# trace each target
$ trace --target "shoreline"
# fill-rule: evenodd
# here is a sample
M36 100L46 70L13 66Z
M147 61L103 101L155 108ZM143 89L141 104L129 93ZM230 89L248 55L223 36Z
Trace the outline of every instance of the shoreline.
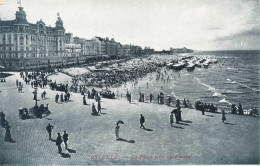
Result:
M257 160L258 153L256 146L259 142L255 133L259 129L256 125L259 119L246 116L238 116L227 114L227 122L236 125L222 124L220 114L206 113L207 116L202 116L200 112L190 109L182 108L183 124L174 124L172 128L169 123L169 114L172 108L165 105L161 105L150 103L137 102L129 103L126 99L118 100L102 99L101 106L103 107L101 116L91 116L91 105L84 106L82 103L82 95L78 93L72 93L70 102L62 103L55 103L54 98L55 94L62 92L53 91L48 88L43 89L39 88L39 92L46 91L48 99L44 100L40 99L39 103L45 104L49 103L49 109L52 113L47 118L24 120L19 119L17 110L22 106L27 107L34 105L31 92L35 90L28 85L24 85L24 93L17 93L15 86L15 81L17 77L21 81L18 72L7 79L8 83L6 89L0 93L1 96L6 96L0 103L1 110L4 110L7 119L12 128L11 130L12 138L17 142L13 143L3 142L3 134L0 138L0 144L5 150L0 157L2 162L8 164L52 164L82 164L86 163L93 164L164 164L210 164L221 161L226 164L231 163L240 163L251 158L253 163ZM56 138L56 133L66 130L69 134L69 148L75 150L77 153L70 153L66 151L62 145L63 152L70 154L70 159L63 158L57 152L57 148L54 142L48 140L48 135L45 128L48 123L54 124L53 138ZM117 160L91 160L91 156L98 155L111 155L116 153L120 158ZM126 141L115 141L114 128L117 120L122 120L126 123L120 126L120 137ZM141 113L146 117L145 127L152 131L148 131L139 128L139 117ZM136 159L134 156L165 156L165 158ZM8 107L5 103L11 98L16 101ZM220 154L228 156L229 160L223 161L221 155L213 155ZM175 155L182 156L193 156L190 158L174 158ZM96 103L94 99L87 99L87 104ZM239 154L230 158L234 151ZM223 151L222 146L227 147L232 147ZM245 148L251 150L244 153ZM242 129L245 134L241 135ZM246 128L250 128L250 130L243 130ZM135 143L130 143L132 139ZM4 133L3 128L0 132ZM208 144L206 140L210 141Z

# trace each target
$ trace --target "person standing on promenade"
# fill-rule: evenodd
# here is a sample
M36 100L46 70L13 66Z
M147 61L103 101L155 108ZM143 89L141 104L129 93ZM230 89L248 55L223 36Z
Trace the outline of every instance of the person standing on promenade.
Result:
M61 153L62 151L61 147L62 139L60 133L57 133L58 136L56 140L56 146L58 146L58 153Z
M226 111L222 110L222 121L224 124L226 119L225 115L225 112Z
M129 103L131 103L131 92L129 95Z
M68 147L67 143L68 139L68 133L67 135L66 131L64 131L63 138L63 140L65 145L65 149L69 149L66 147Z
M153 95L151 94L150 94L150 101L151 103L153 99Z
M118 123L117 122L115 129L116 140L120 139L119 138L119 131L120 127Z
M241 103L239 103L238 109L239 115L244 115L243 109Z
M59 95L57 93L55 97L55 102L58 103Z
M83 97L83 105L87 105L86 98L85 94Z
M203 103L201 107L202 115L205 115L205 105Z
M50 123L46 126L46 129L49 135L49 140L51 140L51 135L53 127Z
M5 136L4 140L8 142L12 141L11 134L10 130L11 128L8 123L7 121L5 124Z
M67 94L68 100L70 100L70 93L68 91Z
M63 95L63 93L61 93L60 98L60 102L64 102Z
M143 124L145 121L145 119L143 115L141 114L140 113L141 118L140 116L140 124L141 124L140 128L146 129L145 128Z
M46 91L44 89L43 96L45 100L46 98Z
M170 116L170 123L171 127L173 122L174 124L173 119L173 113L171 111Z
M177 109L177 113L178 121L182 121L181 114L181 108L179 106Z
M98 109L98 113L102 114L101 113L101 104L99 99L98 102L98 107L97 105Z

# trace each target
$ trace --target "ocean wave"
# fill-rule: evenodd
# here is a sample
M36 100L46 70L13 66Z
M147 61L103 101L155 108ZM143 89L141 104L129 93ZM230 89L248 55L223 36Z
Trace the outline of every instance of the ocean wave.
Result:
M260 89L249 87L248 85L240 83L238 83L239 85L245 88L247 88L255 92L260 92Z
M221 97L223 95L220 93L216 92L212 95L215 97Z
M223 89L222 94L242 94L243 92L236 91L230 90L224 90Z
M229 67L226 69L231 70L237 70L239 69Z
M208 88L208 90L210 90L212 92L216 92L216 89L213 87L202 82L201 81L200 79L196 77L197 80L199 84L200 84Z

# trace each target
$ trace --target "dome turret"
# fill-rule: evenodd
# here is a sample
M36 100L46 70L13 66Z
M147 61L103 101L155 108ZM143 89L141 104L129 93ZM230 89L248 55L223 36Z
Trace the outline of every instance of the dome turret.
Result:
M23 7L18 7L19 9L20 10L16 12L16 21L19 22L23 23L27 23L26 14L24 10L23 11Z
M56 25L56 29L62 29L63 30L64 29L63 25L63 21L61 19L59 15L59 14L58 12L57 17L58 19L55 24Z

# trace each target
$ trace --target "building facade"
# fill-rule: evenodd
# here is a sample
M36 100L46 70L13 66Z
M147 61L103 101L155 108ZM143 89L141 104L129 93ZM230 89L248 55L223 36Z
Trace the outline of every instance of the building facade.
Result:
M4 21L0 20L0 65L4 66L5 68L13 70L26 69L38 68L52 66L57 66L63 64L66 51L65 44L65 30L63 26L63 22L58 14L55 27L46 26L44 22L41 20L34 24L28 22L26 18L26 14L22 7L19 7L19 10L16 12L14 20L10 20Z

